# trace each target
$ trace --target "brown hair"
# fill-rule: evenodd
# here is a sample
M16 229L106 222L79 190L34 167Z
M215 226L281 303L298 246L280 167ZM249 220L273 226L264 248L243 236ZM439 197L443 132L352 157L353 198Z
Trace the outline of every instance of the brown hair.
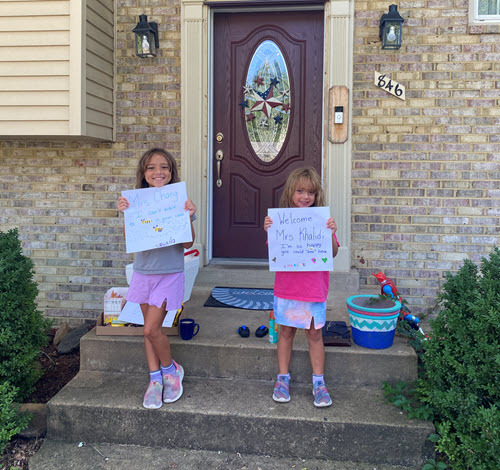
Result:
M142 156L138 163L136 175L136 189L146 188L150 187L144 177L147 166L152 156L156 154L163 156L169 164L171 175L171 179L168 184L176 183L180 181L179 178L176 160L171 153L163 149L159 148L153 148L153 149L146 151Z
M292 172L288 177L284 187L282 195L280 199L280 207L286 207L288 208L293 207L293 196L300 183L306 183L311 186L315 194L315 200L312 206L313 207L325 206L325 199L319 175L314 168L300 168L292 171Z

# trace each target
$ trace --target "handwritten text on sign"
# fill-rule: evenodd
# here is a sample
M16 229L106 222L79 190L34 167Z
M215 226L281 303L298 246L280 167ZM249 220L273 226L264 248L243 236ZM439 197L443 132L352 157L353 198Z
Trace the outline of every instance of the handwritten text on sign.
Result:
M159 188L150 188L122 191L122 195L129 201L130 207L124 212L126 243L126 253L132 253L192 241L189 212L183 209L187 198L186 186L183 182L163 186Z
M331 271L333 267L332 246L332 237L331 230L326 227L327 220L330 216L329 207L313 207L309 208L294 208L268 209L268 215L274 223L268 230L268 245L270 271Z

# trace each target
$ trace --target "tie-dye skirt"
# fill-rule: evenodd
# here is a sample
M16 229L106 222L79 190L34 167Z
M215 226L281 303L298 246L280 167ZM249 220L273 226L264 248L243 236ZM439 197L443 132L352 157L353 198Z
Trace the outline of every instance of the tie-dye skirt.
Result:
M319 329L323 327L326 321L326 302L310 302L286 299L281 298L274 296L274 310L275 320L278 325L282 325L304 329L310 329L312 319L314 318L314 328Z

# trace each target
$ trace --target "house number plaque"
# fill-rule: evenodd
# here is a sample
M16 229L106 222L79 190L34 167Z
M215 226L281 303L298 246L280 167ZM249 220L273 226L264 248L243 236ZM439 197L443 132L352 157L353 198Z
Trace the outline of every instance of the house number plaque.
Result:
M386 74L381 74L375 70L374 77L374 84L378 87L400 99L405 100L405 86L402 85L395 81L390 79Z

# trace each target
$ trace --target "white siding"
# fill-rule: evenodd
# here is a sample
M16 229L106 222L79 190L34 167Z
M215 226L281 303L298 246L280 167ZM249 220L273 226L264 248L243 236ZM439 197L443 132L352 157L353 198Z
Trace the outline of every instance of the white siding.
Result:
M0 136L12 137L55 136L81 136L109 140L113 139L114 113L114 21L113 2L108 0L0 0Z

